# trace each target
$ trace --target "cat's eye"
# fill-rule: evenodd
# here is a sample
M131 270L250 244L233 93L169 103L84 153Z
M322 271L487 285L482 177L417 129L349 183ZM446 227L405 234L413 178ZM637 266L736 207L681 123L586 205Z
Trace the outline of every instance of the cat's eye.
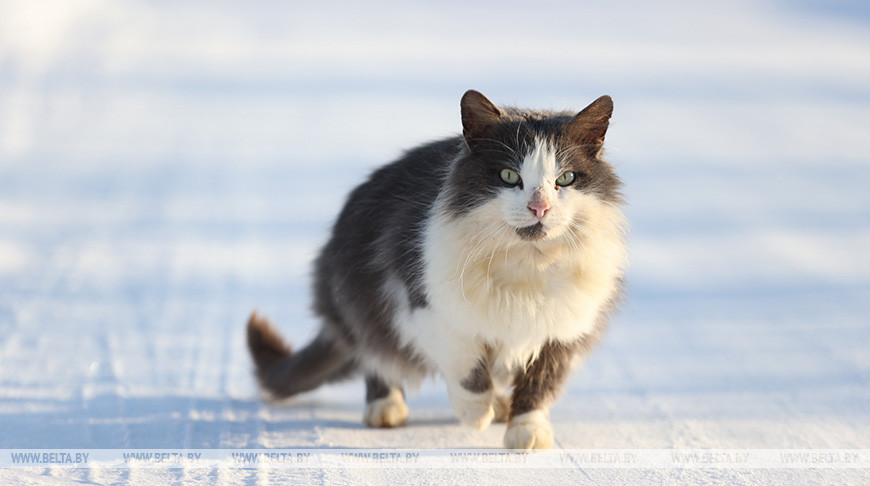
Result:
M576 175L574 172L569 171L564 173L556 179L556 184L563 187L570 185L575 181Z
M500 177L503 182L512 186L519 184L520 180L519 174L515 170L505 168L500 171Z

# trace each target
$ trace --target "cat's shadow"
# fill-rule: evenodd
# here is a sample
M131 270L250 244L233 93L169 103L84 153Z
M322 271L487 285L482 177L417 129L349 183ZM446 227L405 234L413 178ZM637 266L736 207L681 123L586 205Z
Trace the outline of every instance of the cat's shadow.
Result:
M409 417L408 421L405 427L424 426L441 426L460 425L460 423L457 419L448 417L417 418Z
M361 430L380 431L406 428L427 427L460 426L460 422L454 418L447 417L417 418L409 417L407 423L401 426L394 428L377 428L368 426L363 423L361 419L357 420L347 420L324 418L299 419L291 418L283 419L273 422L273 426L283 425L293 429L312 429L315 427L320 427L337 428L351 430Z
M292 423L292 428L330 427L345 429L364 430L391 430L391 428L376 428L365 425L362 420L362 408L355 406L344 406L316 399L294 397L286 400L272 401L267 405L277 411L282 410L288 411L292 410L296 411L311 410L316 412L320 410L327 414L331 411L337 411L343 413L358 413L359 417L355 419L344 419L325 417L303 418L291 417L274 419L273 424L282 424L290 426ZM440 426L459 426L460 422L454 417L447 415L434 415L424 412L424 416L416 417L412 408L407 423L397 428L431 427Z

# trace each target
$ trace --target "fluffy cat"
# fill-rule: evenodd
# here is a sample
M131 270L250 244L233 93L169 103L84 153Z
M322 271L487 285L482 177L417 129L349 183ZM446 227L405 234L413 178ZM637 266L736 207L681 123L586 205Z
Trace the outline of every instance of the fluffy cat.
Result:
M625 219L621 210L621 182L600 154L614 104L604 95L577 114L498 107L474 90L466 92L460 101L463 135L420 146L379 170L351 193L315 265L314 309L323 322L317 337L300 351L292 352L265 318L254 313L248 323L248 343L262 387L274 397L288 397L363 372L366 385L365 424L378 428L404 425L408 415L402 386L415 384L430 373L441 373L452 404L461 422L483 430L493 421L507 421L504 446L516 449L551 447L554 439L548 412L573 366L595 345L620 295L623 270L626 264Z

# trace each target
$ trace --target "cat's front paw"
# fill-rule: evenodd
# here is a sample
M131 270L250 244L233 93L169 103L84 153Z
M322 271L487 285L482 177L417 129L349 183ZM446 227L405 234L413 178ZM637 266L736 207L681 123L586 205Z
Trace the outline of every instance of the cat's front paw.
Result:
M458 418L465 425L481 430L486 429L492 422L495 417L495 412L492 403L492 394L487 392L481 393L477 393L469 392L463 389L458 389L451 393L451 400Z
M551 424L548 418L544 412L538 410L526 413L512 418L509 423L504 438L504 446L510 449L548 449L552 447L553 443L553 433Z
M481 430L485 430L492 422L495 417L494 409L491 405L467 404L456 410L458 417L463 424Z
M405 424L409 414L409 410L405 402L401 392L397 389L393 389L386 397L374 400L366 405L364 419L364 423L371 427L376 427L387 428L400 426Z

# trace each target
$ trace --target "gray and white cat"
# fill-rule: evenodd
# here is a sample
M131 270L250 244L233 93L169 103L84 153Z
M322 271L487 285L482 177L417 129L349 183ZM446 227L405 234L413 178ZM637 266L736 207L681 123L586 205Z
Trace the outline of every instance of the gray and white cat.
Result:
M363 372L366 384L365 423L376 428L404 425L409 414L402 389L435 372L442 374L455 411L461 422L483 430L493 421L508 421L503 443L509 448L550 448L554 440L548 412L573 366L597 341L619 297L626 256L626 221L621 210L620 180L600 155L614 104L604 95L577 114L497 107L479 92L467 91L460 101L463 135L418 147L375 173L351 193L315 266L314 309L323 322L317 337L302 350L291 351L267 320L254 312L248 323L248 342L261 386L275 397L287 397Z

